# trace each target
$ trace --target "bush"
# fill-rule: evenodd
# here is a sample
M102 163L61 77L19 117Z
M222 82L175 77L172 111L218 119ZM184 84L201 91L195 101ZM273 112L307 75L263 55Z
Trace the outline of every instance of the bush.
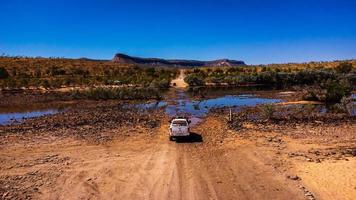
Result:
M336 71L340 73L347 73L351 72L351 71L353 67L351 63L343 62L344 63L340 63L336 68Z
M257 83L266 84L275 84L276 82L276 73L274 72L267 71L269 72L263 72L259 74L255 75L257 79L256 81ZM254 76L253 74L252 76Z
M325 83L321 83L319 84L323 87L318 86L310 87L304 92L303 96L303 100L316 101L323 101L328 104L333 104L340 103L343 98L346 97L350 96L351 92L351 88L347 80L338 81L332 80L334 81L329 81Z
M169 68L152 68L132 66L132 67L109 61L100 61L77 59L34 58L30 58L0 57L0 87L6 87L9 78L13 79L16 86L20 83L20 78L25 78L29 81L25 85L21 84L26 87L41 85L33 80L38 79L42 80L47 79L48 83L43 84L53 87L51 88L59 87L62 85L85 86L92 85L105 85L110 84L110 80L120 80L120 84L128 84L133 85L146 86L155 81L159 87L167 87L167 80L169 81L176 77L178 70Z
M351 95L351 89L349 85L346 81L342 81L336 82L338 81L331 81L333 82L328 82L326 85L326 100L325 98L326 103L338 103L340 102L342 98L347 97Z
M354 104L352 97L343 97L340 102L337 106L342 112L346 113L350 116L352 116L355 105Z
M150 67L151 68L148 68L144 71L148 74L146 75L153 76L154 76L156 71L155 68Z
M265 104L267 105L263 105L261 108L261 111L264 118L268 119L272 119L274 116L275 110L276 110L274 105L272 104Z
M48 80L42 80L41 86L43 86L45 88L49 88L50 86L50 84Z
M325 98L326 92L326 91L319 87L309 87L306 91L302 92L304 93L302 98L303 100L312 101L325 101L326 97Z
M188 75L188 76L184 78L185 82L187 82L189 86L201 86L205 85L205 83L203 79L203 78L200 77L194 74L190 75Z
M0 68L0 79L5 79L9 77L9 74L5 68L1 67Z
M165 89L169 88L170 84L170 81L166 79L161 79L163 80L155 80L152 82L151 82L149 86L154 88Z

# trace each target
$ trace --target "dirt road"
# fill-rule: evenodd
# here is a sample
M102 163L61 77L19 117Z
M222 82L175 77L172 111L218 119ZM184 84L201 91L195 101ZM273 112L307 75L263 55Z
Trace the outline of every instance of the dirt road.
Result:
M187 88L188 86L188 84L184 81L185 75L185 71L182 69L180 69L180 74L177 78L172 80L171 83L172 86L176 88Z
M356 126L353 119L343 121L323 122L319 121L288 123L259 122L247 121L242 123L240 129L234 129L226 123L225 114L218 110L210 112L201 122L192 128L191 138L173 143L168 140L168 123L163 110L144 112L140 110L123 108L116 102L107 101L97 102L81 104L71 110L51 116L28 120L21 124L0 127L0 199L219 199L355 199L356 193L356 137L354 133Z
M210 119L193 129L193 139L181 143L169 142L167 138L167 124L161 125L153 135L138 135L130 138L114 140L104 144L96 145L68 139L47 144L40 144L29 147L23 146L16 146L1 150L2 166L1 176L19 176L14 181L20 180L16 187L25 188L29 197L37 199L304 199L304 192L300 190L295 182L287 179L284 174L272 165L275 155L263 147L257 148L254 142L232 138L219 120ZM4 199L9 195L5 193ZM212 125L216 129L211 129Z

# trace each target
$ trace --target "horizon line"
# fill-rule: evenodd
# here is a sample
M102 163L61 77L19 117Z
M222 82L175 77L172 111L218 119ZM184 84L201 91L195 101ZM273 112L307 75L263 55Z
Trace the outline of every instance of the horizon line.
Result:
M115 53L114 56L118 54L121 54L136 58L155 59L176 60L181 60L202 61L211 61L225 59L232 60L241 61L245 62L246 65L255 66L260 65L264 65L285 64L302 64L315 62L320 63L332 62L343 61L351 61L356 60L356 58L339 59L327 60L316 60L302 61L298 62L298 61L275 62L267 63L251 64L247 64L245 60L239 59L239 60L227 58L221 58L205 60L198 59L180 58L175 58L155 57L151 57L131 56L130 54L124 53ZM23 58L30 58L37 59L35 58L50 59L66 59L70 60L70 59L74 60L85 59L96 61L112 61L113 58L109 59L103 58L92 58L83 56L81 57L60 56L40 56L20 55L12 55L4 53L0 53L0 57L14 58L18 57Z

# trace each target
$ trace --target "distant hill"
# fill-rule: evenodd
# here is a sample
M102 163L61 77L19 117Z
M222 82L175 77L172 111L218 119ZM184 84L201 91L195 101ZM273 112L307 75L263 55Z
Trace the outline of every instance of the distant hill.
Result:
M113 62L123 64L134 64L141 65L158 66L162 66L183 67L192 67L213 66L238 66L244 65L246 64L242 61L232 60L226 59L222 59L210 61L187 60L182 60L174 59L176 60L171 60L156 58L148 58L134 57L119 53L114 56L113 61Z

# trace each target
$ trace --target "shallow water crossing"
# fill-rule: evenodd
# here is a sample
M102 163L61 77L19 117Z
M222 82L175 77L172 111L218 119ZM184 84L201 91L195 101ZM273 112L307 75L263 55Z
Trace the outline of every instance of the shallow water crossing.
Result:
M283 100L276 98L267 98L261 97L255 94L250 93L238 94L234 94L228 93L216 95L212 97L198 98L190 97L185 91L181 90L175 90L176 94L171 98L166 98L165 100L139 104L138 107L149 110L152 109L157 109L164 108L165 112L169 117L180 116L186 116L191 118L193 122L199 122L201 118L207 115L210 110L218 108L232 108L237 109L248 106L255 106L259 104L264 104L277 103Z

